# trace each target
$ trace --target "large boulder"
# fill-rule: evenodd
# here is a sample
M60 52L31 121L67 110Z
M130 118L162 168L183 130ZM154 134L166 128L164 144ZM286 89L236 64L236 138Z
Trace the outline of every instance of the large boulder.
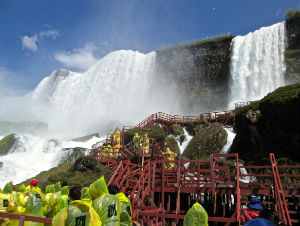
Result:
M283 157L287 157L294 160L299 160L300 158L299 146L300 142L299 120L300 110L300 84L295 84L279 88L265 97L261 100L236 111L235 123L234 128L236 135L231 148L231 152L239 153L239 157L250 163L262 163L269 162L269 153L275 153L277 158Z
M227 133L225 129L223 128L221 124L217 123L207 123L205 127L204 124L201 124L203 127L192 139L184 151L182 155L182 157L183 157L194 160L197 159L205 159L211 154L220 152L227 141Z
M172 124L171 127L171 133L175 136L179 136L184 134L184 131L181 125L179 124Z
M34 177L22 182L16 186L16 190L23 183L27 185L34 178L38 181L38 185L44 191L47 185L53 184L59 181L66 181L71 188L74 184L78 184L83 187L88 186L103 174L107 183L111 176L111 174L101 163L96 161L95 159L90 156L83 156L79 158L74 162L69 162L61 164L47 171L43 171Z
M61 151L61 156L59 161L59 165L60 164L68 162L75 162L75 160L82 156L84 156L90 152L90 150L85 148L77 147L73 148L69 148L63 149Z
M141 136L143 136L145 134L147 134L149 138L156 138L158 142L160 142L164 141L167 135L167 132L162 128L158 126L155 125L150 127L137 128L133 128L126 131L125 134L124 143L126 144L132 141L133 137L134 137L135 133L137 133Z
M170 144L174 152L178 154L176 155L180 155L180 148L179 148L177 140L172 136L171 136L167 138L168 143Z
M16 136L15 134L11 134L6 136L1 140L0 141L0 156L6 155L10 150L13 146L16 141Z

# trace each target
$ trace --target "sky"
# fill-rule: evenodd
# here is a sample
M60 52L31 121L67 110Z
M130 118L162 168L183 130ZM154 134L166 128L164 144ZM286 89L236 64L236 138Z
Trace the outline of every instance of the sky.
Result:
M202 39L219 35L230 33L235 36L247 34L260 28L284 21L286 10L291 8L300 9L300 0L150 0L0 0L0 93L23 93L35 88L40 81L56 69L63 68L78 72L86 71L92 65L107 54L113 51L123 49L136 50L143 53L148 53L159 48Z

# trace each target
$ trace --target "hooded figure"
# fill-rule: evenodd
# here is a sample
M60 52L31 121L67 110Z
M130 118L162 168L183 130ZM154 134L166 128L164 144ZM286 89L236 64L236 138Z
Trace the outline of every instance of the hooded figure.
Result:
M69 187L67 186L63 186L65 187L62 187L61 191L61 195L58 197L57 212L58 212L63 209L63 208L68 206L68 200L69 200L68 196L69 192Z
M41 217L44 217L43 208L44 197L42 193L37 189L34 189L34 188L27 191L28 196L28 200L26 205L25 214L26 215ZM25 226L40 226L44 225L43 223L33 222L29 221L25 221Z
M145 143L144 150L147 155L149 152L149 139L147 134L143 135L145 136Z
M79 185L75 185L70 189L70 193L69 196L71 201L69 205L61 210L52 220L52 226L75 226L79 225L84 226L102 226L102 223L99 216L93 208L90 202L87 202L83 200L79 200L81 196L81 186Z
M88 187L84 187L83 189L82 187L81 194L81 200L88 202L91 204L92 202L92 197L89 191L89 188Z
M103 225L106 226L120 226L120 220L121 208L120 203L117 197L109 194L104 177L105 176L101 176L98 180L92 183L89 188L89 191L93 199L92 206L98 214L99 215Z
M56 197L55 192L55 187L53 183L52 185L50 185L46 186L45 204L44 207L44 215L47 217L52 218L54 215L56 211L56 200L55 202Z
M244 224L248 221L251 220L255 219L259 217L259 211L263 209L263 208L258 198L254 196L252 196L249 203L247 205L248 209L245 209L242 214L241 217L241 223Z
M138 133L135 133L134 138L133 136L133 141L134 147L138 150L139 149L140 137Z
M126 196L124 193L120 192L115 195L118 199L120 203L121 207L120 224L122 226L132 226L132 209L130 200Z
M186 226L208 226L208 216L206 211L202 206L202 205L197 202L189 209L189 210L184 219L183 225Z
M19 188L19 191L17 193L17 201L18 199L17 203L18 207L17 205L17 213L20 214L24 214L26 205L25 197L26 193L26 187L23 183Z
M120 192L120 190L117 185L113 184L110 184L108 187L109 193L116 196L117 197L119 201L121 206L120 225L123 226L132 226L132 209L130 200L128 199L124 193Z
M0 193L0 212L7 212L9 204L9 200L12 192L13 190L13 185L12 181L11 181L7 183L3 189L2 193Z

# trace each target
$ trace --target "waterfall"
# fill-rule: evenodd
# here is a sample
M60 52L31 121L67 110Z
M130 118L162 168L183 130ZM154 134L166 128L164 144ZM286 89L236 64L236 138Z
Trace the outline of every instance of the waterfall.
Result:
M234 139L236 134L234 132L232 127L228 128L223 128L226 130L227 134L227 142L223 148L222 149L220 153L225 154L229 153L230 151L230 150L233 140Z
M185 139L184 140L180 145L180 142L178 141L180 138L177 139L178 145L180 149L180 155L182 155L185 149L186 148L193 137L194 136L189 135L185 128L183 128L184 132Z
M250 33L244 36L238 36L233 39L231 49L230 74L231 74L230 89L229 108L233 109L235 102L257 100L263 97L277 88L284 85L284 76L285 72L284 53L285 45L284 41L285 37L285 33L284 22L276 24L269 27L264 27L252 33Z
M54 139L48 140L40 137L34 136L28 134L26 135L15 135L16 141L11 149L10 149L8 154L0 157L0 162L3 162L3 165L0 169L0 187L4 188L3 187L7 182L11 181L15 184L19 183L27 179L35 176L42 171L47 170L53 167L56 167L59 161L64 154L67 154L67 152L61 149L67 148L71 148L80 147L89 149L92 148L92 145L100 141L105 139L105 137L100 138L94 137L89 140L85 142L66 141L52 140Z
M62 69L54 71L50 76L44 78L34 90L23 97L15 98L11 98L6 100L0 99L0 103L7 107L0 110L0 117L4 118L9 121L40 121L48 124L49 133L47 137L53 137L67 139L86 135L87 134L98 132L102 134L110 131L118 126L127 125L134 125L151 114L160 111L174 114L178 112L177 99L180 94L171 91L171 84L167 88L161 86L161 81L159 76L154 76L155 68L156 53L152 52L145 54L129 50L119 50L108 54L87 70L86 72L78 73Z

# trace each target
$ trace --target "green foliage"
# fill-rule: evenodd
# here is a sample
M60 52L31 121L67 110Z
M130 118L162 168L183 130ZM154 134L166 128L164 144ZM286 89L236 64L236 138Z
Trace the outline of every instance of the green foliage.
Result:
M299 131L300 99L300 84L298 83L276 89L274 92L270 93L261 100L255 103L240 109L236 110L235 126L235 130L237 133L235 140L232 146L232 151L239 153L240 157L245 160L248 164L259 165L270 164L269 153L274 153L277 158L283 157L287 157L291 159L299 159L300 154L299 149ZM261 115L256 122L250 122L247 117L247 113L250 109L259 110Z
M84 171L79 171L74 169L74 164L69 162L61 164L47 171L44 171L34 177L38 182L38 186L44 191L47 185L56 184L54 183L65 181L67 182L69 187L71 187L77 183L83 187L88 186L102 175L104 175L106 182L110 179L111 175L109 171L101 165L101 163L96 161L96 165L94 166L94 170ZM32 177L16 186L16 190L22 184L29 184L32 179Z
M184 131L180 124L172 124L171 127L171 132L174 136L178 136L184 134Z
M124 143L127 144L132 141L133 138L135 133L137 133L141 136L145 135L143 134L148 134L148 137L151 138L156 138L158 142L163 142L165 139L167 135L167 132L162 128L158 126L150 126L152 127L134 128L129 130L125 132L125 134Z
M177 154L178 156L180 154L180 150L177 142L175 138L173 137L168 137L167 140L169 144L170 144L172 148Z
M256 102L253 102L250 104L236 110L235 115L235 117L239 117L240 115L244 114L250 110L250 109L254 111L258 110L259 108L259 101L254 101Z
M185 123L185 127L189 135L194 136L199 132L199 130L205 126L207 126L208 122L206 119L202 119L204 120L198 120L192 121L186 124Z
M196 136L194 136L184 151L182 156L192 160L201 159L207 157L211 154L220 152L227 141L227 137L228 135L224 128L223 128L221 124L217 123L210 123L202 129Z
M299 18L300 20L300 11L299 11L295 9L288 9L286 12L286 19L295 19Z
M299 99L300 89L300 84L298 83L296 84L290 85L276 89L274 92L270 93L260 101L259 108L261 109L264 107L271 107L280 108L285 107L289 105L294 104L297 99Z
M179 139L180 139L180 145L182 145L182 143L186 140L186 136L185 135L181 135Z
M10 149L13 145L15 141L15 134L11 134L9 135L8 135L1 140L0 141L0 156L5 155L9 152Z

